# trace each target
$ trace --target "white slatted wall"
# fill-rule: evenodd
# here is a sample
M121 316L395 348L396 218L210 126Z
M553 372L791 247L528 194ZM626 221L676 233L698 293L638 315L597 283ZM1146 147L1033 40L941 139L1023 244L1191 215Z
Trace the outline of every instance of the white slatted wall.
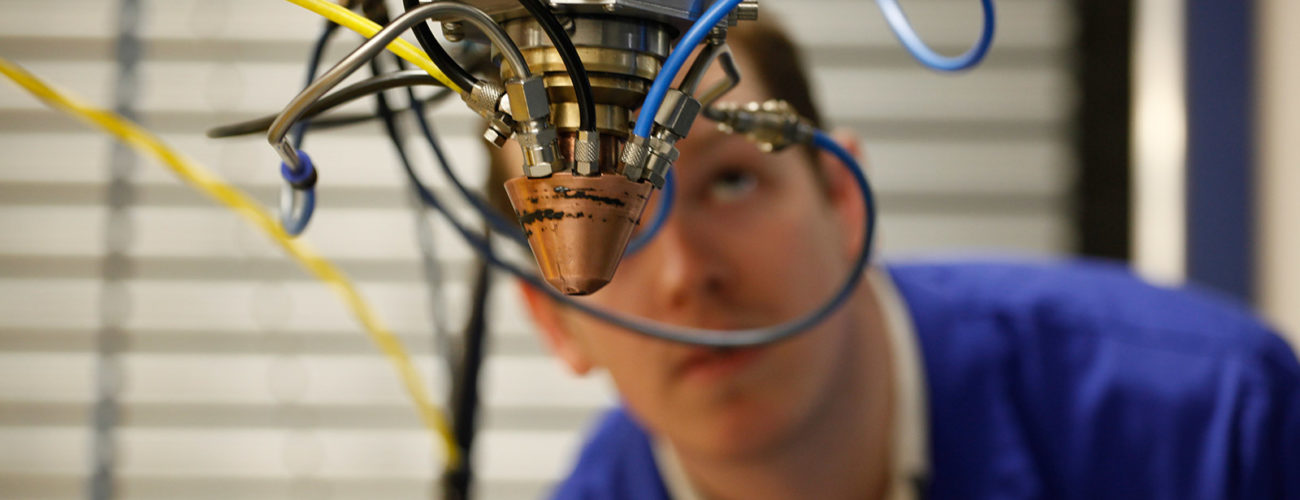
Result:
M333 296L230 213L199 197L150 161L140 161L130 175L133 196L117 211L108 206L110 139L48 110L8 83L2 83L0 101L0 498L84 498L91 467L91 411L96 392L96 333L110 320L122 328L115 484L120 498L428 498L438 463L392 372ZM1061 1L1001 0L997 45L984 67L961 77L938 75L917 67L886 31L873 2L865 0L764 0L764 15L780 15L806 45L830 121L862 132L882 202L884 253L894 255L969 249L1051 255L1067 252L1071 245L1067 197L1074 174L1068 139L1073 90L1068 70L1071 25ZM321 24L310 13L276 0L145 0L143 8L144 61L140 68L139 111L147 125L193 157L272 204L279 181L275 156L260 138L214 141L202 137L206 127L279 109L299 87L307 49ZM349 272L420 359L420 366L439 392L444 390L430 338L431 323L410 210L396 163L374 125L312 135L307 148L322 167L321 206L306 239ZM482 498L537 498L570 464L584 424L614 397L603 381L570 379L541 349L519 311L513 287L496 287L492 347L485 380L486 418L478 457ZM104 107L113 105L116 0L0 0L0 54ZM949 54L963 49L978 31L975 0L917 0L904 2L923 35ZM483 158L470 113L455 103L436 112L460 171L476 178ZM453 325L462 320L468 293L468 251L435 221ZM416 158L428 169L428 153L415 142ZM115 266L121 276L105 286L107 266ZM106 259L109 246L123 250L122 260Z

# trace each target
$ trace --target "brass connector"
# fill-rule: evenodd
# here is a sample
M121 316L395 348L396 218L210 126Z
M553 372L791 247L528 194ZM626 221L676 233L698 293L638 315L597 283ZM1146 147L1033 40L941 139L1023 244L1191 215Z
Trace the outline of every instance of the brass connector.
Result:
M810 144L816 129L800 116L788 102L781 100L769 100L761 103L752 102L741 105L726 103L716 105L705 111L705 116L717 122L720 130L727 133L740 134L757 144L763 152L775 152L795 144Z

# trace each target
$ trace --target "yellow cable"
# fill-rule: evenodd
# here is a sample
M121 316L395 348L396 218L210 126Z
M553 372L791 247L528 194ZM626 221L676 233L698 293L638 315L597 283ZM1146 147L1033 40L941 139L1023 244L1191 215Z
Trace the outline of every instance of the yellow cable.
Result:
M367 38L373 37L381 28L378 24L340 5L324 0L287 0L289 2L309 10L338 24L354 31ZM405 40L398 38L387 46L387 49L419 67L451 89L459 93L464 93L469 89L462 89L454 83L430 60L426 53Z
M408 394L417 408L423 423L441 439L449 470L458 465L460 457L453 437L443 415L433 404L419 374L415 369L400 340L386 328L344 273L305 244L288 236L275 219L250 198L198 164L166 145L161 139L134 123L111 112L94 108L74 98L60 93L14 63L0 56L0 72L35 96L54 108L63 110L103 129L142 154L152 155L193 187L230 208L267 234L301 265L336 292L363 326L372 340L394 365Z

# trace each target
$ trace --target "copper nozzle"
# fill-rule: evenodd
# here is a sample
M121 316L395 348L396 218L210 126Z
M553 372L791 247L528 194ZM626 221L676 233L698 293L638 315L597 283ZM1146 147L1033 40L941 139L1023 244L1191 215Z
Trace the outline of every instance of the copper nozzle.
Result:
M651 184L634 182L621 175L577 176L567 173L557 173L547 178L515 178L505 182L505 188L521 224L526 232L530 246L544 277L554 288L568 295L587 295L599 290L612 279L631 235L651 194Z

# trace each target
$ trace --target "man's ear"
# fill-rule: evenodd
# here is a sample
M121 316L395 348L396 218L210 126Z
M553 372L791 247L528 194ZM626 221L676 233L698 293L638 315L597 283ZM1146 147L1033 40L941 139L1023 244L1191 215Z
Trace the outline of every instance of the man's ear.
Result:
M843 252L847 259L857 255L866 233L866 222L864 210L865 201L862 193L859 189L850 170L851 166L846 165L835 156L822 150L819 154L819 164L827 184L827 190L832 209L836 213L840 226L840 231L843 236ZM832 138L852 156L857 159L864 169L868 168L863 159L863 150L859 138L851 131L840 129L831 133Z
M574 374L584 375L591 371L593 364L584 344L573 333L570 322L563 317L560 305L544 293L524 282L520 281L520 290L542 337L554 355L562 359Z

